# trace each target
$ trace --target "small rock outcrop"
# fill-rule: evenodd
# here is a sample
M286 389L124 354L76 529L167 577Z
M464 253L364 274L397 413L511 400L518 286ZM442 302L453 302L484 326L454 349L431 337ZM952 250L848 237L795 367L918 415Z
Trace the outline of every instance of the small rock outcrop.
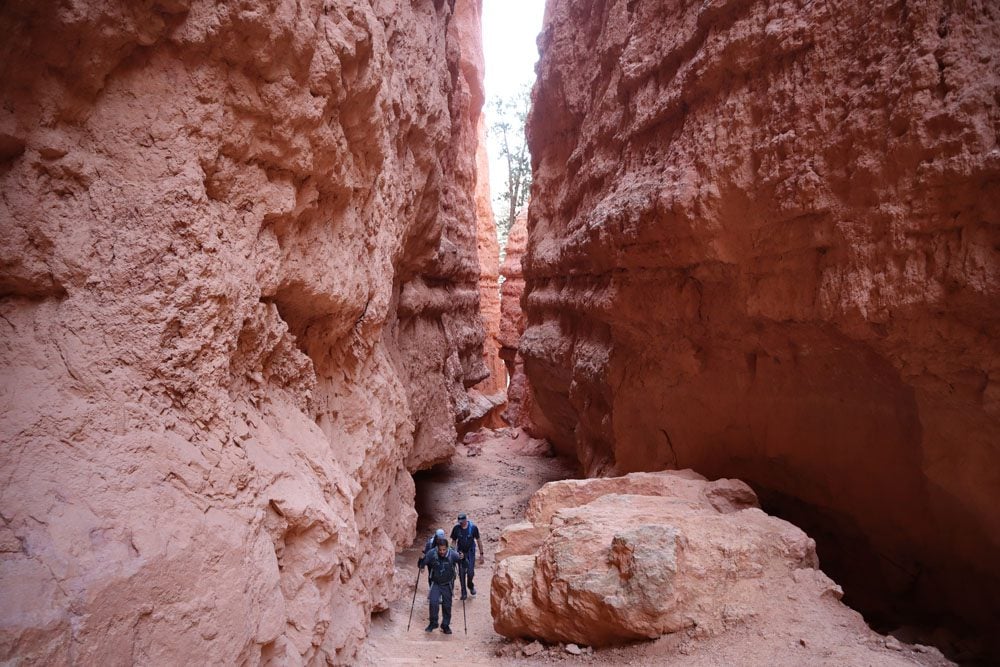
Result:
M736 480L708 481L690 471L631 474L625 477L549 483L532 497L526 521L503 530L491 592L495 629L505 636L600 647L675 633L689 643L679 654L702 655L708 665L729 631L740 630L740 651L755 664L784 664L793 639L799 651L796 664L915 664L947 664L935 650L912 661L886 648L884 639L868 629L860 615L840 603L842 589L818 569L814 541L793 525L762 512L750 487ZM701 654L699 644L711 645L710 651Z
M1000 340L1000 11L989 0L762 1L553 0L548 4L528 133L535 168L524 266L526 328L519 347L547 437L591 476L680 467L744 480L757 490L765 508L811 528L827 568L861 609L888 618L956 615L993 636L1000 608Z
M475 413L467 388L484 379L475 211L479 112L483 100L479 2L456 2L116 0L107 2L10 2L0 5L0 236L0 470L0 661L33 664L347 664L366 632L370 615L394 599L394 552L414 538L413 471L447 458Z

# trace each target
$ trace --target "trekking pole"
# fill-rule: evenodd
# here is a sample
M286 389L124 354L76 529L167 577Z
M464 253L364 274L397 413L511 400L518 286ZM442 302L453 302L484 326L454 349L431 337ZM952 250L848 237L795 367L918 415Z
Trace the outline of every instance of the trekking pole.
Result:
M463 620L464 632L467 636L467 626L466 607L466 603L465 599L462 599L463 613Z
M409 631L412 620L412 615L415 604L415 600L422 570L422 568L418 567L417 578L415 584L413 597L413 601L411 603L411 609L409 614L409 618L407 628L407 632Z

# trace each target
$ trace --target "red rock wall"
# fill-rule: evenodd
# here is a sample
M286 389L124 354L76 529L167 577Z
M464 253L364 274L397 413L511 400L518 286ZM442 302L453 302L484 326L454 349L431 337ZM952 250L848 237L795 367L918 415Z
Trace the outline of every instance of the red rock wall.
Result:
M473 201L480 83L478 1L414 3L167 0L143 3L6 3L1 9L0 108L0 362L2 366L0 580L0 659L49 664L189 663L349 663L373 612L393 598L393 552L413 539L413 470L448 456L470 408L465 389L484 378Z
M527 372L557 448L576 454L589 474L691 467L708 476L749 480L767 503L820 522L861 587L836 568L828 569L858 603L866 592L932 611L989 621L1000 609L1000 512L1000 239L1000 76L1000 10L991 1L824 2L724 0L709 2L557 0L549 3L529 133L535 170L525 268L527 329L520 345ZM821 559L838 557L819 534Z
M501 273L504 278L501 291L501 324L499 340L501 346L499 354L505 362L509 383L507 390L508 403L503 413L504 420L512 426L520 427L532 436L545 431L535 426L535 420L544 421L544 416L539 413L532 397L530 383L525 375L523 359L518 351L521 336L524 332L525 322L521 305L521 298L524 288L524 277L521 263L527 245L527 208L517 218L509 231Z
M479 287L481 312L485 335L483 346L484 363L491 374L479 384L474 389L491 398L496 404L482 423L486 426L494 428L504 425L499 414L506 401L507 372L504 362L500 355L501 301L499 277L499 245L491 201L485 120L481 114L478 128L479 150L477 155L476 214L478 226L478 251L480 271Z
M436 85L448 93L447 143L440 156L441 170L428 176L437 200L421 200L421 206L434 203L432 225L403 250L406 259L397 270L395 279L403 282L399 303L399 322L392 331L405 367L404 380L415 425L413 448L406 462L411 472L448 460L462 435L478 425L491 406L479 392L466 391L490 375L484 360L483 344L485 336L479 309L479 223L477 215L479 121L484 100L480 0L444 3L453 9L453 16L448 20L447 67L441 74L452 77L450 85L442 80ZM405 86L432 87L435 81L415 82L408 78ZM416 61L409 65L419 71L421 67ZM430 120L436 117L434 110L428 110ZM418 99L416 109L423 108Z

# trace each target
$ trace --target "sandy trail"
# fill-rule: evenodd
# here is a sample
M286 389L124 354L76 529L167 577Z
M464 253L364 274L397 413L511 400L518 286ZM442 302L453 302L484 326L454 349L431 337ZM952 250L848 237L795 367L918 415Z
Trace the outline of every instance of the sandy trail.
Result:
M489 595L494 559L503 527L522 520L529 497L546 482L573 476L574 471L567 463L555 458L531 457L511 453L513 442L509 437L499 436L483 441L481 455L469 457L465 446L460 446L452 462L420 476L417 482L418 535L413 545L396 557L396 581L403 594L388 610L373 617L369 638L359 656L359 664L424 665L448 661L468 665L524 664L524 660L496 656L496 652L507 643L493 631ZM412 623L407 633L407 623L417 572L416 564L425 541L435 528L443 528L449 535L461 510L480 527L486 562L477 565L475 580L479 597L469 599L465 604L467 635L464 628L462 604L456 581L452 620L453 636L445 635L438 630L431 633L423 632L428 620L426 570L420 575Z

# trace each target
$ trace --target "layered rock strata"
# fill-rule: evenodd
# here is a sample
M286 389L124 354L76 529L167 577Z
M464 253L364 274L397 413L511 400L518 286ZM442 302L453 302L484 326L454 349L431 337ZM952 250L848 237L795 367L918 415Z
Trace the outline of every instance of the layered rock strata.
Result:
M770 507L814 524L824 563L867 610L886 609L888 599L938 616L946 611L992 628L1000 612L1000 452L1000 150L997 140L1000 123L1000 13L994 3L935 0L819 3L724 0L709 2L554 0L548 5L529 131L535 171L524 268L527 327L519 347L539 406L548 418L546 434L561 451L576 455L589 475L690 466L709 476L745 478Z
M545 419L535 410L530 385L524 371L523 359L518 351L521 336L524 332L525 322L520 302L524 289L524 279L521 262L526 249L527 237L527 208L517 218L509 231L501 273L503 280L501 291L501 318L499 340L499 354L505 365L508 379L507 398L508 402L503 414L504 419L509 425L521 428L530 433L539 433L540 429L534 425L533 419Z
M392 599L393 551L411 541L415 525L411 471L447 458L471 412L466 388L484 379L474 207L478 115L482 100L478 2L379 3L266 0L238 3L174 0L142 3L6 3L0 11L3 32L0 125L0 226L0 361L2 365L0 546L0 659L28 664L349 663L373 612Z
M477 243L480 271L479 285L480 309L485 335L483 345L484 364L489 371L489 376L473 388L487 397L492 407L482 420L482 425L491 428L503 426L500 414L506 402L506 367L500 356L501 301L499 275L499 246L495 221L492 209L489 178L489 164L486 146L486 129L484 117L480 116L478 129L479 149L477 154L476 215L478 232Z
M818 569L814 541L794 525L762 513L749 486L733 479L710 482L690 471L633 474L624 477L549 483L531 498L527 521L504 529L490 593L495 628L502 635L600 647L670 634L678 637L676 655L659 655L669 664L693 655L695 664L726 664L720 657L738 647L739 661L751 664L949 664L936 651L912 652L897 643L895 652L886 648L886 641L868 629L860 615L840 603L842 589Z

